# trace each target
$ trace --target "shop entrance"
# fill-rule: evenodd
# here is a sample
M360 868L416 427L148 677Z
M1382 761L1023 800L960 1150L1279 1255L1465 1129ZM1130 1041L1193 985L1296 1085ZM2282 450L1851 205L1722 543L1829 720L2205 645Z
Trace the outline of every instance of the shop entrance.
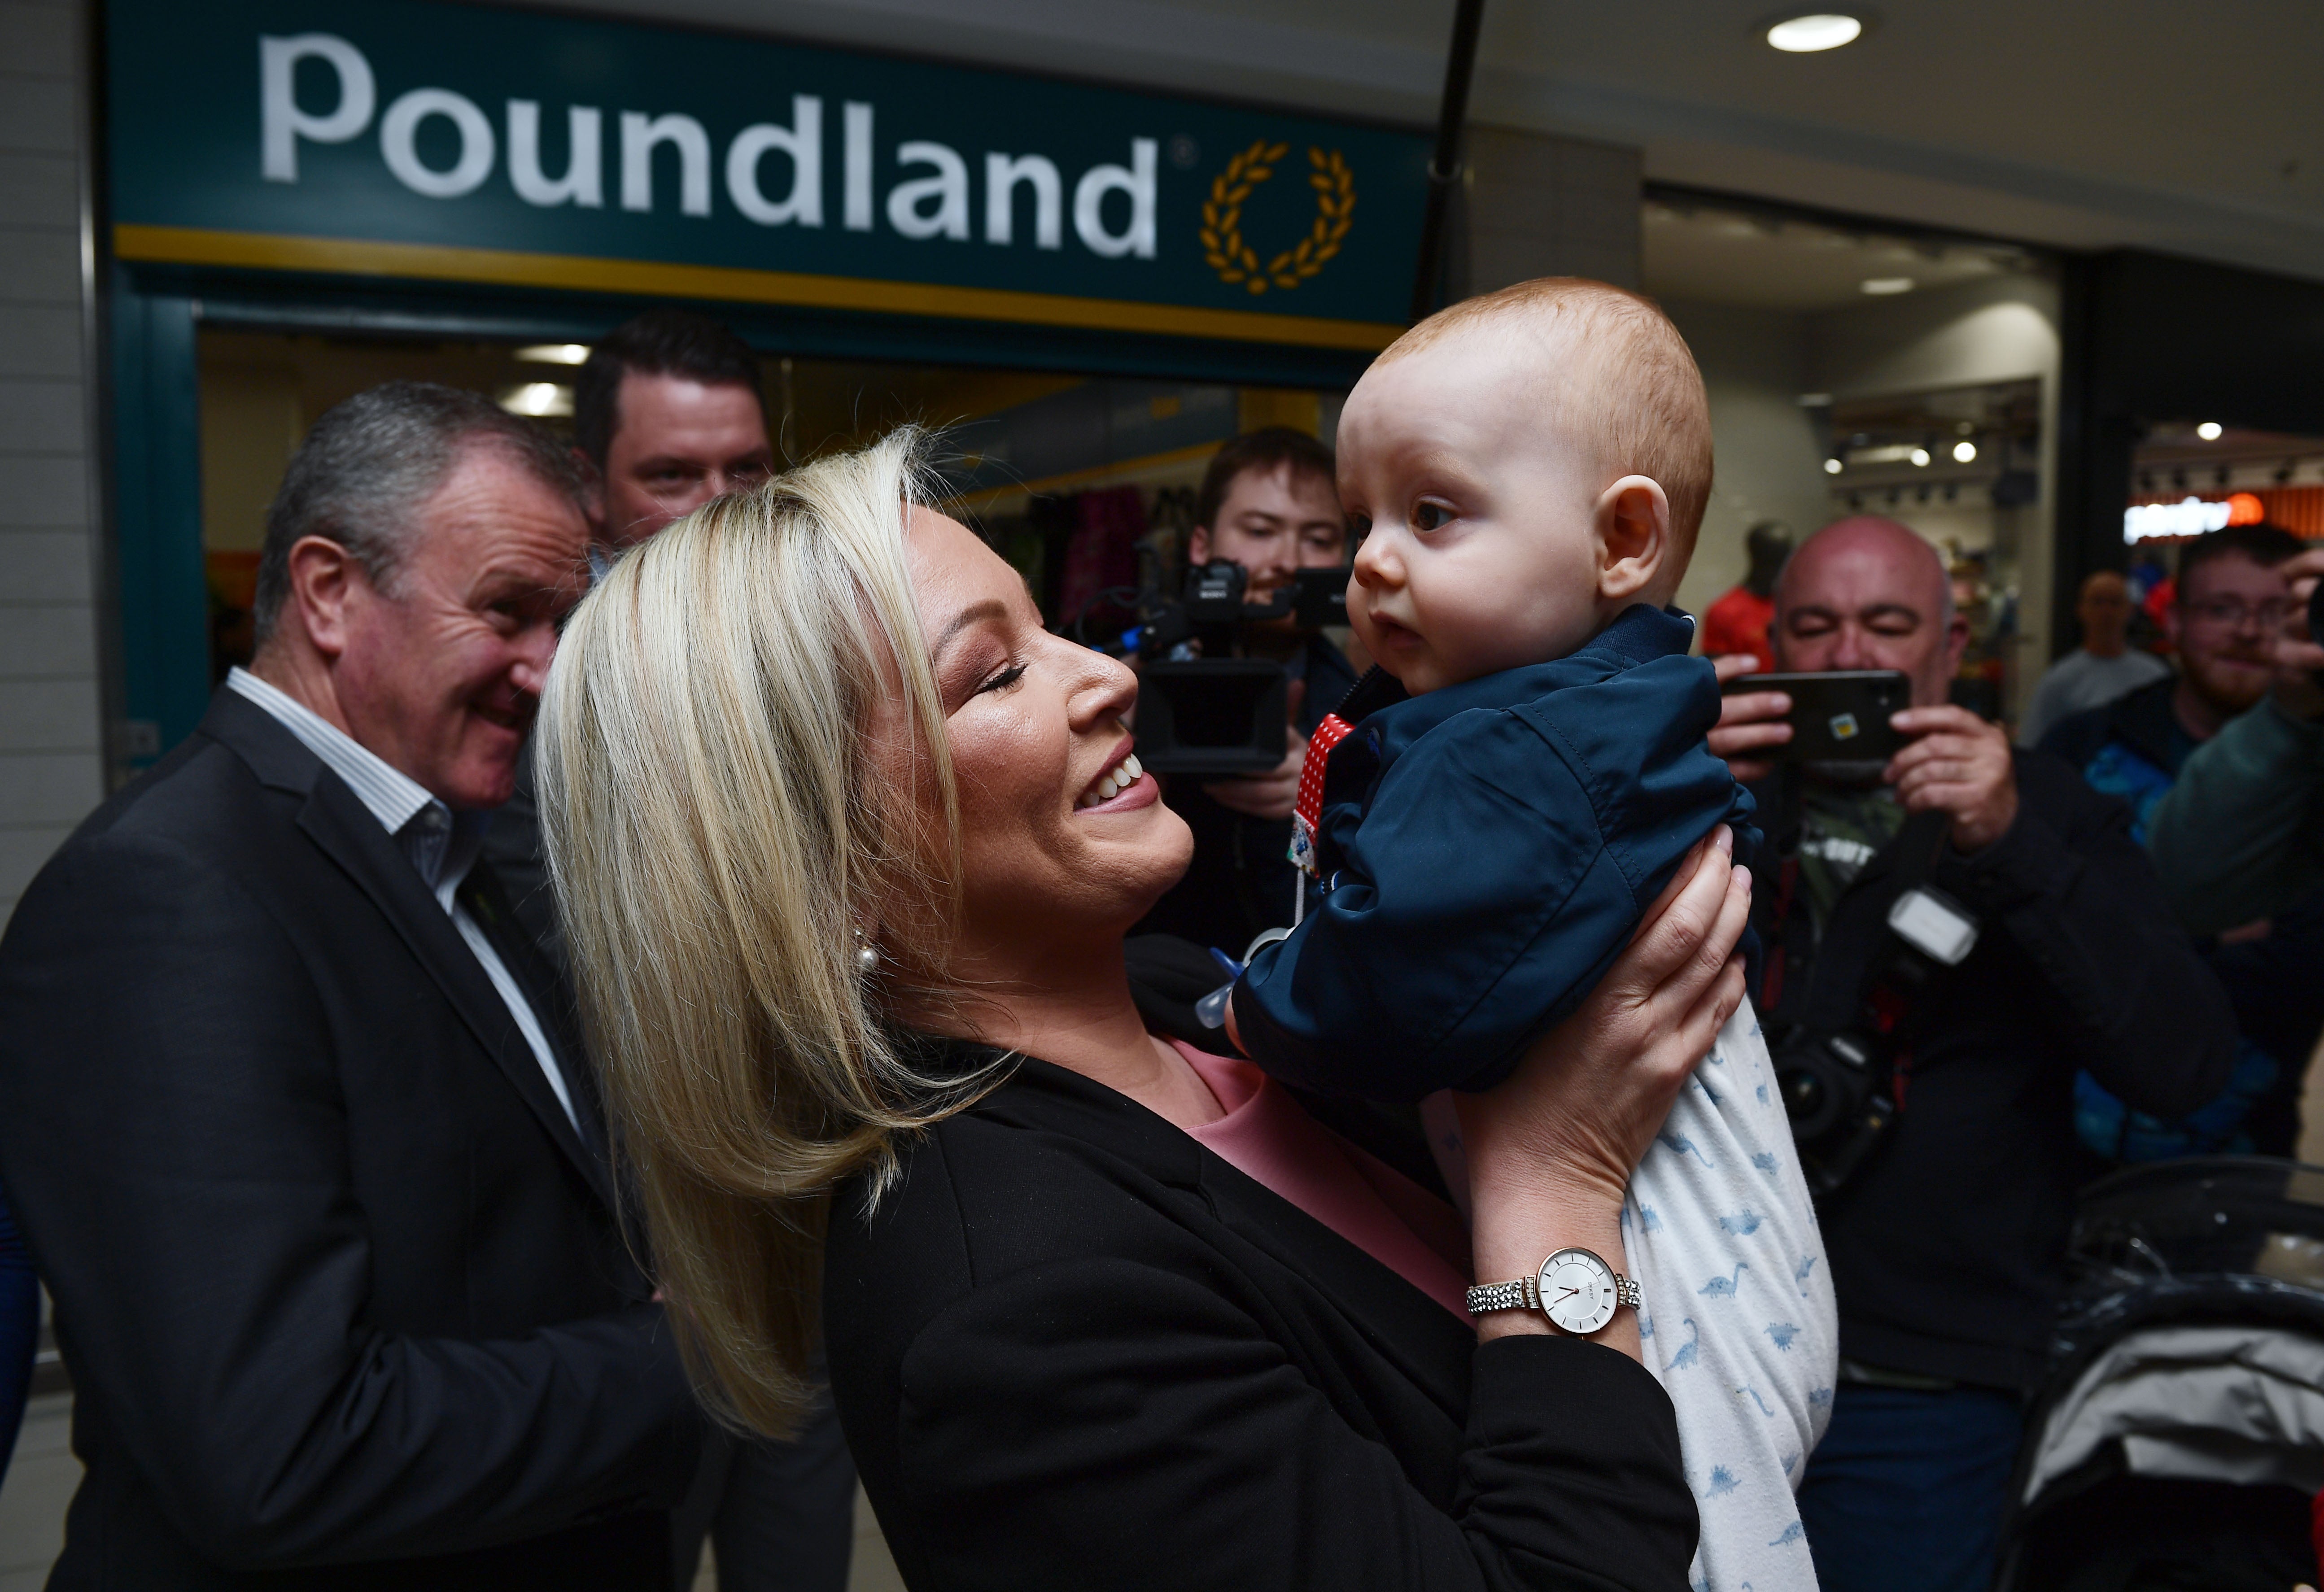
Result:
M1847 514L1877 514L1903 522L1929 540L1945 560L1973 637L1953 694L1985 716L2015 722L2047 659L2060 360L2057 262L2038 252L1997 240L1928 234L1867 219L1803 212L1726 196L1660 187L1649 191L1642 219L1644 284L1665 307L1693 349L1707 382L1717 454L1717 478L1680 605L1698 612L1745 575L1745 537L1752 527L1775 520L1801 538Z
M759 326L736 317L762 354L762 395L778 457L791 464L870 440L908 420L942 430L941 466L955 506L1022 572L1056 626L1097 612L1101 594L1130 584L1176 584L1204 466L1221 441L1256 426L1294 426L1330 442L1346 387L1329 374L1313 387L1188 379L1157 359L1157 374L1029 367L959 359L847 358L843 353L782 354ZM197 480L201 632L189 632L183 580L161 621L182 641L167 658L147 633L146 698L169 704L171 722L157 722L133 750L143 761L185 733L214 685L251 655L251 602L268 510L291 453L327 408L383 382L438 382L483 393L570 442L573 380L589 344L517 331L475 336L475 314L443 314L437 336L411 330L411 316L380 316L374 307L317 307L280 301L291 326L270 325L262 306L216 307L189 327L194 428L178 441ZM149 522L149 540L128 539L124 597L158 592L153 557L170 527ZM149 382L171 374L167 343L156 338L144 348ZM200 301L140 294L134 309L201 308ZM175 428L156 428L132 442L165 456ZM645 305L603 308L592 320L607 327ZM1139 351L1113 351L1111 365L1133 365Z

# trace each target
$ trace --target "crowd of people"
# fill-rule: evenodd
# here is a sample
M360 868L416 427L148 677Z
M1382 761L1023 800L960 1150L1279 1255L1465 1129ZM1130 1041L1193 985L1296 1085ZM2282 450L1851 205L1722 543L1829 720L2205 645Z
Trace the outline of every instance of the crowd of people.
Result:
M1348 569L1347 630L1254 622L1236 645L1288 676L1286 756L1261 774L1162 780L1137 760L1135 663L1052 632L1019 576L944 506L921 433L780 468L750 348L698 315L655 310L603 338L578 375L572 447L475 393L391 382L331 409L292 457L265 527L251 666L231 672L195 734L99 808L39 875L0 943L0 1432L13 1431L36 1266L72 1385L78 1490L52 1587L683 1587L710 1541L724 1587L844 1587L859 1477L908 1585L933 1587L1453 1586L1981 1590L1992 1579L2029 1402L2046 1376L2078 1190L2109 1165L2217 1152L2290 1156L2324 998L2324 658L2306 619L2324 557L2273 527L2235 526L2183 548L2164 627L2178 667L2126 649L2120 576L2084 587L2082 645L2037 692L2026 745L1949 699L1969 630L1931 544L1892 519L1751 530L1751 575L1702 634L1674 607L1711 487L1710 416L1692 355L1648 301L1559 278L1456 305L1390 347L1350 396L1334 451L1279 428L1229 441L1204 480L1189 557L1242 565L1258 602L1309 567ZM1767 673L1902 675L1893 753L1852 762L1793 757L1797 704ZM1835 1128L1803 1131L1804 1078L1843 1097Z

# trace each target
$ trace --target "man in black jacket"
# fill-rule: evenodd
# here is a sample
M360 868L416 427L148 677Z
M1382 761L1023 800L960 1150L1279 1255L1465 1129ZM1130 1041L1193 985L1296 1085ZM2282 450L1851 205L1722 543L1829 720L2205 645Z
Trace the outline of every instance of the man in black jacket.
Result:
M1133 932L1139 937L1170 935L1240 957L1256 934L1293 923L1296 870L1288 860L1292 816L1310 734L1353 686L1360 672L1325 634L1303 630L1289 618L1244 626L1241 653L1281 662L1291 677L1289 743L1282 763L1263 774L1212 778L1189 776L1164 778L1168 801L1194 832L1195 851L1188 870ZM1229 439L1212 459L1200 489L1186 555L1190 568L1215 560L1240 563L1250 574L1247 603L1271 601L1305 568L1339 568L1349 557L1347 524L1338 499L1333 453L1315 437L1288 427L1268 427Z
M1842 769L1777 770L1756 755L1789 739L1789 699L1775 692L1733 695L1711 744L1757 794L1774 851L1753 905L1767 958L1759 1008L1778 1050L1803 1017L1882 1033L1895 1054L1894 1127L1820 1210L1841 1317L1841 1376L1831 1426L1810 1465L1800 1504L1825 1592L1929 1587L1983 1592L2021 1427L2020 1404L2043 1371L2076 1189L2071 1081L2082 1068L2135 1108L2170 1117L2194 1108L2225 1082L2234 1030L2222 991L2170 916L2124 809L2047 754L2012 751L2002 731L1945 701L1967 636L1941 561L1924 540L1895 520L1841 520L1803 544L1778 583L1774 645L1779 670L1898 669L1911 677L1913 706L1894 720L1909 742L1886 766L1851 781ZM1918 878L1959 904L1978 925L1975 948L1916 987L1881 975L1898 952L1886 925L1887 905Z
M292 461L269 519L256 600L261 642L252 671L235 670L195 735L88 820L31 886L0 945L0 1173L55 1302L60 1340L76 1390L74 1445L86 1468L51 1587L663 1587L669 1579L667 1510L692 1476L702 1429L662 1311L617 1231L604 1126L566 1002L476 851L481 813L504 799L584 554L570 466L541 436L475 395L400 382L351 399L323 417Z
M645 541L712 498L758 485L774 468L755 354L729 327L689 311L662 308L635 317L597 343L576 380L575 464L582 474L593 568ZM689 1581L706 1535L714 1540L722 1592L844 1592L853 1544L856 1478L839 1424L826 1399L820 1403L794 1440L737 1440L720 1430L710 1433L696 1485L674 1516L674 1551L679 1584ZM519 764L515 794L493 815L483 853L509 889L519 922L549 963L565 971L566 952L543 851L530 747Z

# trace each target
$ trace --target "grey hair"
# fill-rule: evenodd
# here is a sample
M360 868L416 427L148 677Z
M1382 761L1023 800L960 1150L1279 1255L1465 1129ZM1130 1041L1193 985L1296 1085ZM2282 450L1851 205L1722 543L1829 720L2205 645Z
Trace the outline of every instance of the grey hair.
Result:
M290 460L268 514L256 581L254 611L256 641L263 648L271 636L290 591L290 551L302 538L319 536L346 548L379 589L392 594L423 505L442 486L465 451L478 446L496 448L547 487L578 503L581 483L568 455L541 428L476 393L429 382L391 382L341 401L319 418Z

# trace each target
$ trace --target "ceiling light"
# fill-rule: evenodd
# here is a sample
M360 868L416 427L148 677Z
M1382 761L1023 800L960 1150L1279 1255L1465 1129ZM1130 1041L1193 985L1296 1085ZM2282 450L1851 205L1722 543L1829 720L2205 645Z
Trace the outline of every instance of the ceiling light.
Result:
M1863 23L1856 16L1840 14L1812 14L1788 18L1769 26L1766 37L1769 46L1788 53L1817 52L1839 48L1855 41L1863 32Z
M586 363L591 351L588 345L577 344L551 344L521 347L515 351L515 357L522 362L572 365Z
M1914 279L1908 277L1880 277L1866 279L1860 282L1860 290L1865 294L1874 296L1887 296L1900 294L1912 290L1915 285Z
M1967 464L1972 462L1977 457L1978 450L1973 442L1964 440L1956 444L1951 451L1952 457L1957 463Z
M1844 467L1841 460L1836 457L1826 457L1822 467L1827 474L1840 474Z
M2203 422L2195 427L2196 434L2203 441L2213 441L2218 439L2224 431L2222 426L2216 422Z
M1931 461L1931 456L1926 448L1914 447L1908 456L1911 463L1916 466L1927 466Z
M499 400L501 406L510 412L536 418L569 417L574 413L574 394L570 387L550 382L532 382L520 385L503 391Z

